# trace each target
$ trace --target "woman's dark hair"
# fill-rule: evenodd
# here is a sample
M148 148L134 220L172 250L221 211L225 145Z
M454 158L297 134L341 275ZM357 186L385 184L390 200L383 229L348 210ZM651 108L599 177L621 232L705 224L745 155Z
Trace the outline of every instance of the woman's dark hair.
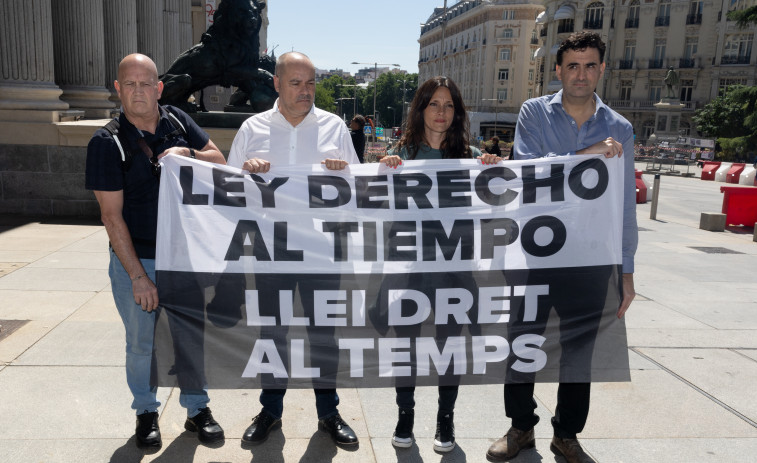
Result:
M423 112L429 104L435 91L441 87L446 87L450 92L454 107L454 114L452 122L440 147L444 159L457 158L472 158L472 152L469 146L469 123L462 97L459 88L451 79L443 76L436 76L426 81L418 88L409 109L406 129L402 137L396 146L397 149L405 147L408 153L409 159L415 159L422 143L428 144L425 139L425 128Z

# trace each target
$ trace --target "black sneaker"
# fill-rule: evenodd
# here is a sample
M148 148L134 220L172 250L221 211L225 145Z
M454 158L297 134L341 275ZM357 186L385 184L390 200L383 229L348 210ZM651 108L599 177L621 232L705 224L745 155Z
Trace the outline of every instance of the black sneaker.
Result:
M201 409L198 414L191 418L187 418L184 426L186 430L193 432L197 432L199 440L204 443L209 443L225 439L224 438L224 432L220 425L215 421L209 408L207 407Z
M358 444L358 439L352 429L346 424L338 413L337 414L323 420L319 420L318 425L319 429L329 433L332 438L337 445L344 445L349 446Z
M136 429L136 442L138 447L143 448L157 448L161 447L162 443L158 422L158 412L148 412L138 415L137 414Z
M392 439L392 445L399 448L408 448L412 446L413 442L414 410L406 408L399 408L399 415L398 420Z
M252 423L246 430L242 438L243 441L253 444L259 444L265 441L273 428L281 425L281 419L274 418L273 416L262 410L257 416L253 418Z
M435 437L433 447L435 451L445 453L451 451L455 446L454 428L453 419L453 412L439 412L437 415L437 423Z

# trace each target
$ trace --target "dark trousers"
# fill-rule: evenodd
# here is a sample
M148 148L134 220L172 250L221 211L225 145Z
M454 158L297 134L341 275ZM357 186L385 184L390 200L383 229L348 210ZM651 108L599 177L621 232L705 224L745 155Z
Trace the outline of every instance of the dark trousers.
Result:
M567 382L559 382L555 415L552 420L555 436L562 438L575 438L584 428L588 415L590 403L590 382L577 382L571 378L591 378L591 362L596 335L605 303L607 282L612 276L610 270L599 272L582 271L580 269L564 277L550 279L550 292L548 304L539 308L538 320L545 321L551 307L561 319L559 324L561 352L560 365L560 379ZM533 397L534 383L522 381L505 383L504 396L506 416L510 418L515 428L526 431L534 427L540 420L534 412L537 406ZM543 329L534 329L522 321L520 311L508 328L511 340L523 333L541 333Z
M438 409L439 412L453 412L458 394L459 386L455 385L448 386L439 386ZM415 405L414 396L415 387L396 387L396 404L401 408L413 409Z
M562 438L575 438L584 428L588 415L590 403L590 383L560 383L558 388L556 412L552 420L555 436ZM504 388L504 397L506 416L510 418L514 427L526 431L534 427L539 421L539 416L534 413L537 405L533 397L534 383L523 383L521 384L506 384Z
M312 362L320 366L322 377L314 381L314 389L318 419L324 419L336 415L339 398L335 388L338 365L339 350L334 336L334 327L318 327L307 331L309 343L308 354ZM299 281L289 275L257 275L256 286L260 295L260 300L268 302L260 306L261 314L276 316L281 305L280 297L292 297L299 290L301 308L306 316L313 317L314 311L313 290L337 290L341 282L335 277L306 278ZM277 418L281 418L283 411L283 402L288 382L286 378L267 378L262 381L263 386L260 397L260 402L265 412ZM279 354L284 363L288 365L287 336L289 330L287 326L264 326L261 330L261 338L274 339L279 347ZM290 296L284 296L279 292L283 290L291 291Z

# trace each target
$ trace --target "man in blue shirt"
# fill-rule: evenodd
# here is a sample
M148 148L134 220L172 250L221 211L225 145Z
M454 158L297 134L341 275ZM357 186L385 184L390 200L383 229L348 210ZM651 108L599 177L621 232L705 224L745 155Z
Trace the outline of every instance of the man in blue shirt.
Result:
M622 263L622 299L616 316L622 318L635 296L633 279L634 257L638 240L635 205L635 183L633 149L633 127L627 120L604 104L594 91L605 69L604 57L605 45L598 34L585 31L573 34L558 48L556 73L564 88L555 94L543 96L526 101L520 111L516 128L513 152L516 159L529 159L541 157L589 154L603 154L607 157L621 156L624 161ZM552 420L554 435L550 448L555 454L564 456L569 463L595 462L582 450L576 436L584 427L589 412L590 383L560 383L555 416ZM505 384L505 414L512 419L512 426L504 437L496 441L488 450L487 456L490 461L505 461L514 458L521 449L535 447L534 427L540 419L534 412L537 403L533 400L534 383Z

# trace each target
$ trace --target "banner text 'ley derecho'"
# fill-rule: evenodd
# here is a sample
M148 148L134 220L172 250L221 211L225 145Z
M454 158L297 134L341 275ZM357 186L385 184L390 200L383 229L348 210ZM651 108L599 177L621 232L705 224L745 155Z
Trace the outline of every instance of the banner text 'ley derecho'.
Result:
M622 206L622 161L598 156L576 156L485 165L473 160L410 161L393 170L380 164L352 165L343 171L330 171L319 165L275 168L263 176L182 157L166 156L162 168L156 269L162 310L156 328L155 384L188 387L371 387L547 381L577 382L629 380L625 325L614 316L620 301Z

